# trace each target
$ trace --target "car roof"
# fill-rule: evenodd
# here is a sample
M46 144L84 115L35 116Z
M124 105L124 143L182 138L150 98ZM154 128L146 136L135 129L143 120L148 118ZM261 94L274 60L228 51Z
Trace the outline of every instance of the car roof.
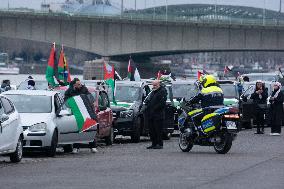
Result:
M59 93L58 91L54 91L40 90L9 90L11 91L7 91L1 94L8 95L27 95L42 96L53 96L58 93Z
M270 72L268 73L254 73L242 74L242 76L248 76L261 75L277 75L277 73L275 72Z
M197 81L195 80L175 80L177 81L173 81L170 83L175 84L193 84Z

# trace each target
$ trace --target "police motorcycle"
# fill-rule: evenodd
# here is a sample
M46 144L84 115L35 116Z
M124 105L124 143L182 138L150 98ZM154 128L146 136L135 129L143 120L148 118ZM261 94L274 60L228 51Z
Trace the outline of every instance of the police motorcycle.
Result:
M220 154L226 154L230 150L232 145L232 141L236 138L238 131L237 125L239 120L238 108L226 106L214 106L208 107L201 109L196 109L198 105L190 103L190 100L186 101L183 97L180 104L181 113L178 119L178 125L180 133L179 140L179 148L184 152L188 152L192 149L193 145L208 146L213 146L216 152Z

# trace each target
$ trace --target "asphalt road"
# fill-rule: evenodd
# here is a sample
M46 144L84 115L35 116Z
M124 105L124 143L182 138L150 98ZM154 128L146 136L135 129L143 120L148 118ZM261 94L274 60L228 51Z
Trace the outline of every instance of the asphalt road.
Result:
M95 154L90 153L87 149L82 149L79 154L65 154L59 151L55 158L46 158L42 153L31 154L27 154L20 164L16 164L8 163L8 158L0 157L0 189L82 189L121 188L125 189L130 188L163 188L218 189L244 189L248 188L253 189L276 189L284 188L284 136L268 136L268 129L265 135L254 135L252 131L242 131L234 142L232 149L227 155L215 154L213 147L204 147L194 146L191 152L185 153L180 151L177 144L177 138L173 138L169 141L165 141L164 149L160 150L147 150L145 147L150 144L147 140L138 144L128 143L130 141L123 139L119 140L111 147L102 146L98 148L99 152Z

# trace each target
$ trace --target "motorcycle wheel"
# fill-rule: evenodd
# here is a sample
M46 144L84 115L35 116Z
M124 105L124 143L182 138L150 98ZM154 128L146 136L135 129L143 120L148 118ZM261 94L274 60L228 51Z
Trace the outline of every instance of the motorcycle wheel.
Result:
M225 154L231 149L233 138L233 136L227 133L222 133L218 136L220 137L220 141L214 143L214 147L215 151L219 154Z
M192 149L193 145L193 143L187 140L186 136L184 135L186 134L180 133L179 142L179 148L180 148L182 152L188 152Z

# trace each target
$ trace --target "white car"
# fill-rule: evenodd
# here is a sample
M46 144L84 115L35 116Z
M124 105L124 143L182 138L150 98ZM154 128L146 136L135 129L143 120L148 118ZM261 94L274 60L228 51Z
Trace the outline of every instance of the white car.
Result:
M12 162L20 162L22 158L23 144L23 130L20 124L20 117L13 103L7 98L2 95L0 95L0 155L9 155Z
M48 156L53 157L56 152L56 147L61 146L63 147L65 152L71 152L74 144L87 143L94 142L97 127L94 127L86 132L79 132L75 118L71 111L67 107L63 105L63 100L59 92L54 91L36 90L16 90L14 91L8 91L3 94L11 99L11 100L15 105L20 115L24 132L24 148L35 149L41 148L46 150Z

